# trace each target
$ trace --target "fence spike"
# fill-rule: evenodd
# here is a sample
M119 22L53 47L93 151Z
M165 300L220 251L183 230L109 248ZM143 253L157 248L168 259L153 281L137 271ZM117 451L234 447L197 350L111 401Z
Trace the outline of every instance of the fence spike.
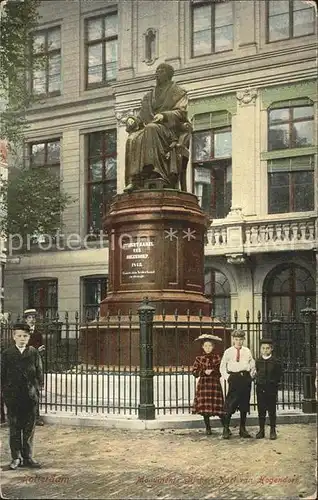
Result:
M260 310L258 310L257 317L258 322L261 322L261 314Z
M68 313L66 310L65 315L65 322L67 323L69 318Z
M187 309L186 313L188 322L189 322L190 318L190 309Z
M203 314L202 313L202 309L199 310L199 316L201 322L202 320Z
M79 318L79 314L78 311L75 311L75 322L77 323Z
M162 310L162 318L164 322L166 316L165 309L164 307Z
M238 321L238 312L236 309L234 312L234 322L237 323Z
M57 323L59 320L59 314L57 311L55 314L55 318L54 318Z
M272 311L270 310L269 309L267 317L269 323L270 322L272 321Z
M121 311L122 310L118 309L117 314L118 319L120 322L121 316Z
M131 322L132 316L132 309L129 309L128 314L129 321Z
M176 322L178 318L178 311L179 310L175 309L174 315Z
M248 323L250 318L250 313L248 309L246 312L246 319Z
M20 313L18 313L17 317L17 321L19 324L20 320Z

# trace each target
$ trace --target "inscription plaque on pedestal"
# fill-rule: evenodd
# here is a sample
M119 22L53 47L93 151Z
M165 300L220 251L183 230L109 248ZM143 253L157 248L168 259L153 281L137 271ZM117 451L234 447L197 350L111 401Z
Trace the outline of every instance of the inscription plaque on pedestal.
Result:
M122 238L120 243L120 253L121 257L120 261L121 277L121 285L135 283L154 283L156 282L155 255L155 237L137 236Z

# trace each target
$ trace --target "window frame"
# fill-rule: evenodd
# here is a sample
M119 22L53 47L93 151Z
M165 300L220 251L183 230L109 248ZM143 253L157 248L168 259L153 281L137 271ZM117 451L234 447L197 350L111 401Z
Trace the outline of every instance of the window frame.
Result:
M197 0L195 1L191 0L190 7L190 58L193 59L200 57L204 57L217 54L222 54L228 52L234 51L234 34L235 36L234 29L235 24L234 21L234 2L230 0L226 0L227 3L231 4L232 10L232 19L233 35L232 46L230 49L226 49L219 51L215 51L215 7L217 3L210 0ZM207 5L211 5L211 51L203 54L194 55L194 10Z
M205 297L206 297L212 301L212 313L215 318L215 299L221 299L224 301L228 301L229 308L228 312L228 316L224 314L221 319L225 318L230 321L231 317L231 287L230 282L226 275L221 271L212 267L206 267L204 270L204 278L208 272L209 274L209 278L212 278L208 282L204 283L204 293ZM223 275L228 283L229 289L229 294L224 293L222 294L215 294L215 285L216 281L215 277L215 273L219 273ZM206 285L210 285L210 288L213 293L209 294L205 293ZM224 289L223 283L222 288ZM213 272L213 277L212 275Z
M283 38L276 40L270 40L269 37L270 33L269 24L269 20L271 16L269 14L269 4L270 0L266 0L265 8L266 10L266 43L268 44L286 41L287 40L291 40L296 38L300 38L306 36L310 36L314 35L316 30L315 27L315 20L314 22L314 26L313 31L314 32L300 35L293 35L294 29L293 12L294 14L293 3L294 0L289 0L289 12L288 10L289 18L289 36L285 38ZM306 10L308 9L303 9Z
M117 49L118 47L118 42L119 38L118 29L116 37L115 35L108 37L103 36L103 37L97 40L89 41L88 38L88 28L89 22L97 19L101 19L103 24L103 31L105 34L105 18L116 14L118 19L118 9L114 9L106 13L90 17L86 17L84 20L84 60L85 82L85 89L86 91L94 89L99 88L110 86L115 82L116 82L117 78L110 80L106 80L106 57L105 53L106 49L106 43L110 41L117 40ZM89 55L89 47L91 46L98 45L102 43L102 82L93 83L88 83ZM118 59L117 61L117 69L116 74L118 70Z
M277 151L294 149L299 148L307 148L313 146L313 144L297 145L294 143L295 139L293 136L293 125L296 123L313 122L314 125L315 119L314 105L312 104L307 105L297 105L283 106L280 108L273 108L269 107L267 111L267 147L267 151ZM271 125L270 120L270 113L273 111L279 111L281 110L288 110L289 116L288 121L281 121L278 125L289 125L289 146L285 148L281 148L273 149L270 144L270 130ZM298 108L309 107L310 105L312 108L312 117L293 118L294 110Z
M101 231L103 231L103 227L95 230L92 228L91 191L92 193L91 186L95 185L99 185L103 186L115 183L116 191L117 194L117 180L118 174L117 167L118 169L117 160L117 128L113 128L100 131L96 131L86 134L86 147L85 170L86 204L87 202L86 211L86 230L87 234L96 234ZM97 181L90 181L90 169L91 161L98 156L90 156L90 137L94 134L103 134L103 143L104 147L103 149L105 152L105 138L108 133L115 133L116 137L116 148L114 154L107 154L104 152L100 157L103 166L102 175L102 179ZM105 173L106 158L114 158L116 162L116 177L107 180ZM104 194L103 197L103 209L102 218L107 212L107 208L109 208L111 201L105 206Z
M37 30L33 33L31 50L32 58L32 66L30 70L30 87L31 93L35 99L40 99L46 97L55 97L61 95L62 79L62 34L61 25L59 25ZM46 93L35 93L33 84L34 80L33 76L34 74L33 61L36 59L40 59L41 57L45 57L45 64L43 68L45 71L45 83ZM51 55L60 55L60 90L49 92L49 61ZM59 30L60 44L60 48L48 50L48 37L50 32L57 31L55 30ZM45 50L41 52L35 54L33 45L34 41L34 37L39 35L44 35L45 39Z
M194 193L195 191L195 186L197 183L195 180L195 168L202 167L209 168L211 176L212 178L213 170L222 169L224 173L223 180L224 191L226 187L226 174L227 170L232 164L232 156L217 157L215 158L214 136L218 133L228 132L232 132L232 125L225 125L227 126L220 127L196 130L192 134L192 145L193 143L193 138L196 133L200 133L209 132L211 137L211 149L212 157L208 160L204 160L202 161L194 159L192 154L192 183ZM212 216L209 212L209 216L214 219L218 219L226 217L226 214L222 217L218 217L217 214L213 215ZM217 208L216 203L216 192L214 192L215 203L214 210L216 211ZM226 196L224 196L223 211L225 212L226 207L225 204ZM212 202L210 205L210 210L212 207ZM232 190L232 181L231 183L231 192ZM231 200L232 198L232 191L231 193Z
M27 306L24 308L35 308L40 316L42 315L44 320L47 316L51 319L55 319L58 312L58 278L32 278L24 281L26 289L26 300ZM31 286L35 287L36 285L40 285L45 284L47 292L50 284L54 284L56 292L56 305L52 306L47 305L42 308L37 305L34 300L35 295L33 292L33 296L31 300L30 289ZM51 315L47 315L47 311L51 311Z
M268 195L268 214L296 213L300 213L304 212L313 211L315 206L315 194L313 189L313 205L311 209L306 208L305 210L300 210L295 208L295 192L296 186L295 179L295 175L301 172L312 172L313 180L314 180L314 168L310 169L300 169L294 168L296 169L285 171L281 171L277 170L276 172L271 172L267 171ZM288 191L289 195L288 202L288 211L279 211L279 212L271 210L271 187L270 176L277 174L281 174L282 173L288 175ZM313 185L314 187L314 181Z
M86 284L100 282L101 286L101 292L103 295L103 284L104 286L105 294L101 300L102 300L107 296L108 288L108 275L93 275L85 276L81 277L82 292L82 296L83 300L82 299L81 309L82 317L85 322L87 320L91 321L95 320L97 316L95 313L93 318L89 317L88 318L87 309L91 309L96 308L96 310L100 311L100 304L87 304L85 298L86 300Z
M306 268L294 263L277 266L270 272L265 281L263 291L263 297L266 314L280 314L281 310L277 313L270 309L270 305L272 297L287 297L289 300L289 314L295 313L297 309L296 308L297 297L303 297L315 299L315 290L312 292L308 290L304 292L297 291L296 286L297 277L296 274L298 269L305 271L309 277L314 281L314 279L310 271ZM272 291L275 280L286 270L289 270L289 286L288 291L284 292L281 291L277 292ZM314 300L312 300L313 304Z
M51 169L51 167L56 168L61 168L61 153L60 155L59 162L57 163L53 163L51 164L47 162L48 152L48 144L51 143L58 142L60 145L60 154L61 152L61 138L59 137L54 137L56 138L52 138L43 140L29 142L27 143L28 153L28 160L29 168L33 170L33 169L44 168ZM45 162L41 165L32 165L32 146L37 145L39 144L44 144L44 150Z

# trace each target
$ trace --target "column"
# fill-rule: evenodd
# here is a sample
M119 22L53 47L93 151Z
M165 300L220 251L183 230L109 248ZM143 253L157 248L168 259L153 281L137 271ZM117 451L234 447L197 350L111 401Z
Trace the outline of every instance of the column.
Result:
M132 0L127 2L118 2L119 14L119 25L126 28L119 31L119 59L118 80L124 80L128 79L133 78L133 48L133 10L137 7Z
M256 154L256 138L257 140L256 128L257 120L256 109L257 89L247 88L237 92L238 107L237 114L233 115L232 120L232 196L232 210L242 209L243 215L255 215L255 176Z

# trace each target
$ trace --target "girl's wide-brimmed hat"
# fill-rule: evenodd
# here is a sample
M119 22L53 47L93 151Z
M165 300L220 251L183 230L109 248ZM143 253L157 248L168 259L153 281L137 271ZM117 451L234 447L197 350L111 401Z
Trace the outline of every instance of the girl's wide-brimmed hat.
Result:
M197 341L209 341L213 342L218 341L222 342L222 339L220 337L210 334L203 334L194 340Z

